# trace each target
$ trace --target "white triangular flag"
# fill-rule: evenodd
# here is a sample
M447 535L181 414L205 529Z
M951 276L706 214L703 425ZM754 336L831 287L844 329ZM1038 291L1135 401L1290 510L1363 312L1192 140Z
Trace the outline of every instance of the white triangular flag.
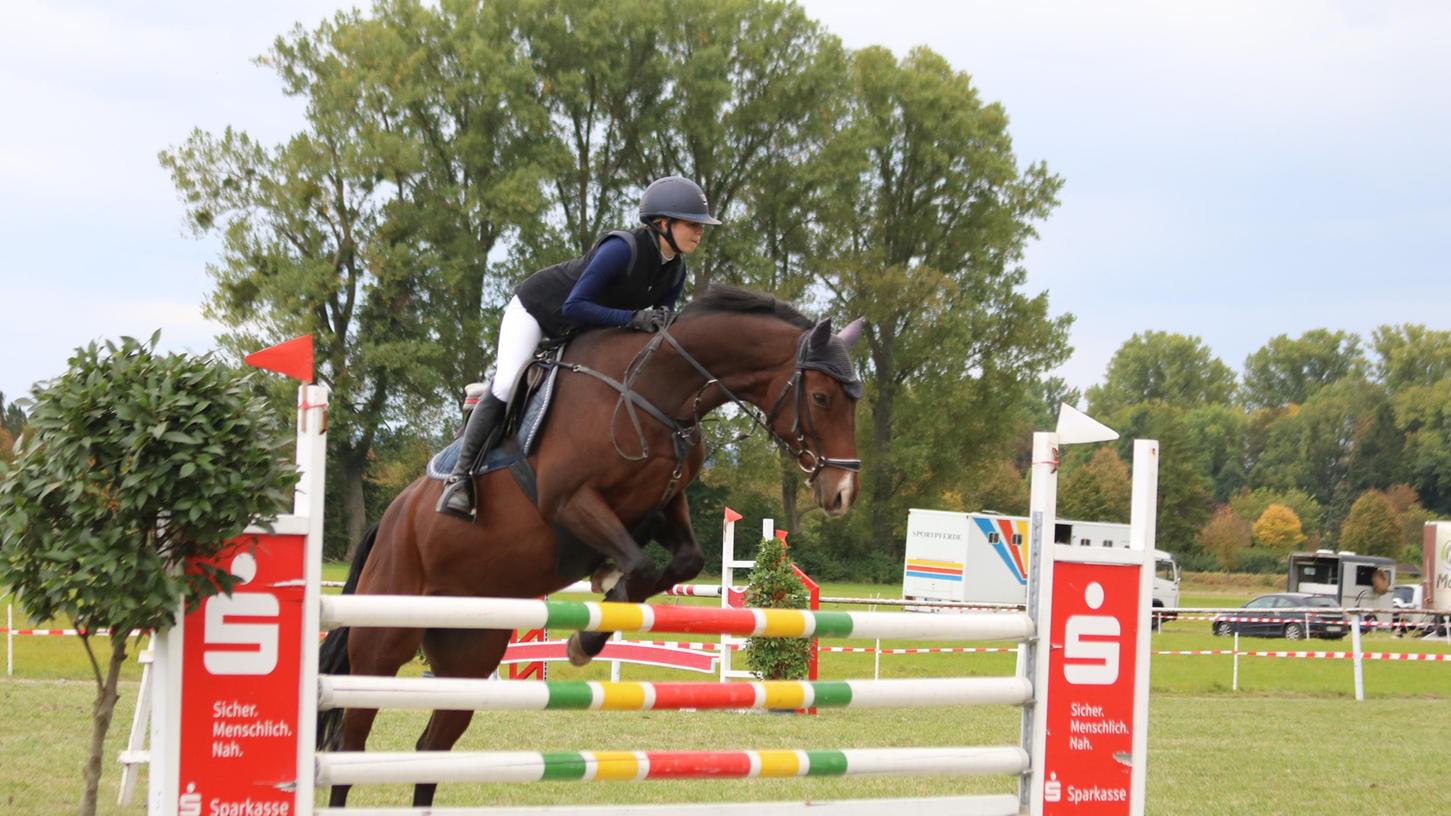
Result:
M1075 444L1110 441L1119 438L1119 433L1065 403L1061 405L1056 429L1059 444Z

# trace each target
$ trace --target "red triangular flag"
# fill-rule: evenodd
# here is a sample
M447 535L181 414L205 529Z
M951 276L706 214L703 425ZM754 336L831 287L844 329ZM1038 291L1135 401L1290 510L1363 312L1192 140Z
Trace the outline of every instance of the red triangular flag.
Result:
M740 520L744 517L735 511L728 507L724 507L724 514L725 522L730 523Z
M308 334L247 355L244 359L245 364L261 369L276 372L308 384L314 382L314 351L313 338Z

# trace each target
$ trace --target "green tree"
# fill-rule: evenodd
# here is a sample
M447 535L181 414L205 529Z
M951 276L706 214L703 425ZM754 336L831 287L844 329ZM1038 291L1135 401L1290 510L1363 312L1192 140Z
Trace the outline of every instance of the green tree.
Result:
M1087 521L1128 522L1131 496L1131 482L1129 468L1111 446L1100 446L1095 448L1090 459L1076 467L1066 468L1058 499L1057 513L1060 517Z
M1451 514L1451 377L1428 386L1416 385L1403 388L1394 398L1394 414L1396 427L1403 435L1405 445L1404 456L1405 474L1428 506L1443 514Z
M1246 358L1242 390L1243 401L1248 408L1269 408L1302 403L1322 387L1348 378L1365 379L1368 365L1357 334L1315 328L1292 340L1288 335L1278 335Z
M1199 532L1197 540L1201 550L1213 556L1224 570L1234 570L1238 565L1241 553L1252 545L1252 528L1250 522L1236 515L1226 504L1219 507Z
M1252 530L1254 544L1259 547L1279 552L1289 552L1306 539L1301 522L1292 509L1282 504L1275 503L1268 506L1254 523Z
M1189 553L1196 547L1198 532L1211 515L1212 505L1205 476L1194 464L1183 411L1161 403L1143 403L1122 411L1110 419L1108 424L1119 432L1118 452L1121 459L1131 463L1133 439L1156 439L1160 446L1156 537L1158 548L1177 553Z
M1311 494L1326 510L1326 528L1333 530L1344 518L1354 497L1365 490L1403 482L1403 438L1395 426L1394 415L1388 394L1376 384L1346 380L1321 389L1298 409L1278 413L1265 428L1263 445L1251 467L1249 485L1284 490L1297 488Z
M1372 345L1378 357L1375 368L1378 378L1394 394L1406 388L1414 386L1430 387L1451 377L1451 331L1430 329L1420 324L1381 325L1373 333Z
M12 437L18 437L27 422L26 414L20 406L12 402L7 405L3 392L0 392L0 428L8 432Z
M1070 387L1066 381L1061 378L1054 376L1039 379L1026 401L1025 414L1028 432L1054 430L1062 404L1067 404L1076 408L1081 408L1082 394L1078 388Z
M762 540L755 557L755 565L749 575L749 583L743 599L747 607L763 609L803 609L809 606L809 595L806 588L792 570L788 549L784 541L776 538ZM805 638L774 638L760 637L748 639L745 651L747 666L764 680L792 680L806 678L812 640Z
M967 511L989 510L1008 515L1027 516L1029 508L1029 485L1025 475L1009 459L995 459L987 462L977 471L978 477L972 487L967 491L963 509Z
M1198 471L1206 477L1211 494L1217 502L1223 502L1246 484L1247 438L1250 420L1238 406L1218 404L1206 404L1189 409L1183 416L1189 455Z
M13 589L18 603L34 621L68 618L82 634L79 639L90 660L96 689L89 751L79 813L95 813L104 744L118 698L118 685L132 629L156 630L173 624L180 596L192 603L235 585L231 575L220 569L181 570L186 558L210 556L255 518L266 518L289 506L296 477L285 428L243 377L204 358L155 354L156 335L146 344L130 339L77 350L66 373L37 391L29 435L13 466L0 474L0 585ZM103 629L111 631L109 655L98 655L92 638Z
M25 414L21 407L12 403L7 405L2 391L0 394L0 466L12 461L15 441L19 437L27 422Z
M1183 410L1206 404L1227 404L1234 394L1235 380L1233 371L1215 356L1200 338L1161 331L1147 331L1133 336L1116 351L1107 368L1104 383L1088 388L1087 397L1090 415L1108 416L1139 403L1159 401Z
M699 181L725 225L690 259L696 292L716 281L765 289L794 302L804 293L811 277L805 266L816 216L838 168L829 146L845 111L846 54L838 39L794 4L747 0L722 0L710 3L661 3L664 23L660 47L669 65L664 115L645 121L648 129L640 183L676 171Z
M594 2L590 0L513 0L493 5L503 18L529 67L534 91L533 103L542 106L552 127L537 135L550 149L547 180L553 207L551 229L528 233L532 265L558 261L582 253L607 229L637 221L630 211L646 175L641 155L648 149L651 129L667 114L669 74L663 16L667 4L659 2Z
M1401 526L1395 510L1385 495L1377 491L1367 491L1356 499L1340 531L1339 548L1362 554L1396 557L1400 554L1402 535Z
M533 96L533 76L521 61L494 4L480 7L451 3L433 11L412 0L385 0L370 17L347 11L309 32L299 28L277 42L262 62L276 69L288 94L307 99L306 129L275 149L229 128L220 136L197 131L184 144L160 155L187 207L187 222L198 235L217 233L222 239L221 258L208 269L217 283L207 314L233 328L223 344L235 351L250 350L269 340L306 333L317 340L320 379L333 390L331 449L344 500L338 503L348 544L358 541L366 523L365 474L376 437L387 422L442 426L433 408L482 371L483 306L499 303L504 290L487 288L491 254L506 233L537 221L545 201L539 189L546 118Z
M863 475L864 514L850 523L866 529L850 537L858 552L870 550L899 570L906 510L915 497L933 497L955 482L962 467L993 455L1018 407L1042 373L1065 359L1068 317L1050 317L1046 295L1025 296L1022 252L1036 221L1048 215L1061 182L1039 163L1020 170L1007 131L1007 117L1000 104L982 104L969 79L929 49L915 48L899 61L884 47L855 51L851 60L852 106L840 139L861 149L839 168L840 200L851 204L831 212L849 225L834 228L842 243L820 266L823 282L834 296L833 314L867 316L862 349L866 389L860 447L867 467Z

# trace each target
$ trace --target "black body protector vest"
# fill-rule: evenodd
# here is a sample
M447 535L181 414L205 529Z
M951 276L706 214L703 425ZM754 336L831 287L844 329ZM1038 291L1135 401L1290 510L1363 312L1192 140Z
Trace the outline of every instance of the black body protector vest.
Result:
M568 320L562 313L563 304L600 246L608 237L623 238L630 248L631 257L627 272L622 278L616 278L596 302L602 306L633 311L652 307L684 278L686 271L683 257L678 255L668 262L663 261L655 235L642 226L632 231L616 230L599 237L589 252L582 256L547 267L533 274L516 288L515 293L528 312L537 320L546 336L552 338L566 337L590 327Z

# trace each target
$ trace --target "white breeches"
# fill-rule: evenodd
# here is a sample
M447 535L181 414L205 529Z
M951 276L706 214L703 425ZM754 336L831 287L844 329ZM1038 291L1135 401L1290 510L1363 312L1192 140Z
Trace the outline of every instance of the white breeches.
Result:
M516 295L505 307L500 325L498 346L495 362L495 372L491 386L491 390L494 396L507 403L511 396L517 378L521 370L530 362L543 334L538 322L525 308Z

